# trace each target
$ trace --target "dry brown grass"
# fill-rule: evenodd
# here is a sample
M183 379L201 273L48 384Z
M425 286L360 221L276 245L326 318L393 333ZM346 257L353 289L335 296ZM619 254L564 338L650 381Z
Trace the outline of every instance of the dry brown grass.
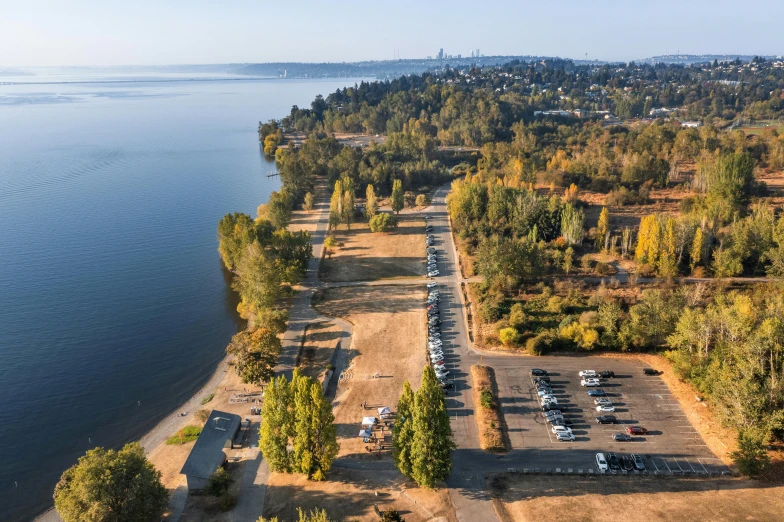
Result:
M504 420L498 404L498 391L493 368L480 365L475 365L471 367L472 384L473 382L472 396L479 437L480 446L484 451L499 452L508 451L508 437ZM482 404L481 397L483 391L488 391L492 396L492 405L489 409Z
M761 483L745 479L726 478L709 480L703 478L623 476L591 477L512 476L502 475L489 480L494 499L494 506L502 521L544 520L557 514L558 519L574 521L627 521L631 519L654 520L735 521L779 521L784 513L784 487L767 487Z
M353 281L369 281L387 278L410 277L423 277L425 273L425 248L424 221L422 216L400 215L397 232L387 233L372 233L367 223L354 223L349 231L343 226L333 233L337 241L344 243L343 247L334 251L331 258L325 258L321 263L320 278L324 281L330 282Z
M368 454L362 439L357 437L362 416L375 416L377 407L388 406L394 411L404 382L408 380L415 389L420 384L422 367L426 364L425 349L425 314L424 310L425 288L420 285L378 286L334 288L327 290L324 298L317 306L320 313L340 317L354 324L350 367L346 373L350 377L341 382L333 403L341 449L340 455L363 459L378 458ZM385 450L381 453L381 459L392 459L386 448L391 442L391 437L386 429L384 434ZM366 400L369 409L365 410L362 405Z
M323 321L307 325L305 337L297 365L304 375L322 382L328 365L332 358L341 336L341 329L332 322Z
M447 489L431 490L421 489L394 470L366 470L335 468L328 475L327 480L321 482L309 481L302 476L286 475L271 472L266 493L264 517L278 516L281 521L297 520L297 507L305 510L324 509L331 520L379 521L372 505L377 504L380 510L397 509L407 522L421 522L429 520L455 521Z

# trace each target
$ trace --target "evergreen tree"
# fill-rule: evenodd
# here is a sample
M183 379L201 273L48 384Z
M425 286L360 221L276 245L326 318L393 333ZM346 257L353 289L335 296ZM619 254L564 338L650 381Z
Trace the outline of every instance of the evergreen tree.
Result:
M609 212L607 207L603 207L598 220L596 238L596 245L598 250L603 250L606 240L606 239L610 232L610 227Z
M698 226L696 229L693 240L690 253L690 265L692 272L701 261L703 248L703 241L704 243L702 228Z
M372 184L368 184L366 191L366 199L365 214L369 220L374 216L375 216L378 211L378 202L374 187Z
M404 205L404 192L402 186L402 181L399 179L394 179L393 186L391 196L391 205L393 212L398 213L403 209Z
M413 391L408 381L404 383L403 391L398 402L396 414L396 419L393 429L393 458L398 469L406 476L411 476L411 445L413 438L413 409L415 400Z
M292 427L292 412L290 408L292 401L292 395L291 385L284 376L279 376L270 382L265 389L264 400L262 407L262 417L265 421L261 422L259 447L271 470L277 472L289 472L291 468L287 448Z
M453 441L449 417L446 407L444 393L439 386L434 370L430 366L426 366L423 371L422 384L416 394L413 415L413 438L411 446L411 464L412 478L421 486L428 488L434 488L437 482L445 480L449 476L452 467L451 458L451 453L456 447Z

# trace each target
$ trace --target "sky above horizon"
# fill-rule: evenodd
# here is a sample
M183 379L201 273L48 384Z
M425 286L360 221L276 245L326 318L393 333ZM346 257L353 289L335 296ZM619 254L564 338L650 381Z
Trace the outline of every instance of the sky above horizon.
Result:
M784 55L784 42L780 37L784 0L749 0L741 4L722 0L660 0L653 2L563 0L559 3L505 0L485 2L459 0L375 2L305 0L273 3L259 0L231 0L224 2L201 0L138 0L130 4L101 0L0 0L0 67L88 65L154 65L298 61L311 62L377 60L434 56L441 47L445 53L467 56L478 47L483 55L538 55L625 61L663 54L715 54Z

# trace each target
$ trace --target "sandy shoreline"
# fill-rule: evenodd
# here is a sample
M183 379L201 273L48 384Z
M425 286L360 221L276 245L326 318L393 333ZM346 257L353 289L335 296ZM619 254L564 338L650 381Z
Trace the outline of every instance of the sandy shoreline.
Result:
M225 378L228 368L228 362L231 357L227 355L220 361L208 380L203 386L199 388L191 398L174 408L157 424L137 440L142 446L148 455L161 445L181 428L190 423L194 417L196 411L202 408L201 400L207 395L214 392ZM33 520L37 522L56 522L62 520L51 506ZM182 411L187 411L189 415L183 416L179 415Z

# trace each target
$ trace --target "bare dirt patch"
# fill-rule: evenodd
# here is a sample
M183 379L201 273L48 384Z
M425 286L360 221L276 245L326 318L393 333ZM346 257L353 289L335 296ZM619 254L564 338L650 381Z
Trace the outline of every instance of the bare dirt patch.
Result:
M309 481L303 477L274 473L270 475L265 502L264 517L278 516L280 520L297 520L297 507L307 511L318 509L326 510L330 520L346 520L375 521L380 520L374 511L374 503L381 510L395 509L409 522L436 520L455 521L447 489L432 490L420 489L395 470L365 470L341 468L334 468L328 475L327 480L321 482Z
M358 437L363 416L377 416L377 408L387 406L394 411L404 383L407 379L415 389L419 386L422 370L426 362L424 347L425 341L425 314L424 310L425 288L421 285L378 286L334 288L327 290L324 300L317 306L320 313L341 317L354 325L349 367L339 385L333 405L341 448L340 456L363 459L391 459L391 436L388 428L374 432L379 444L384 444L380 456L377 451L371 455L365 447L372 446Z
M596 520L609 521L628 521L632 513L640 514L646 520L693 520L732 521L736 520L769 521L780 520L784 509L784 487L766 485L752 480L727 478L712 480L695 478L623 476L611 477L564 477L504 475L490 478L488 482L494 498L494 506L502 521L542 520L557 513L559 519L586 521Z
M402 214L397 216L399 225L397 231L390 233L372 233L367 223L354 223L349 231L344 225L334 232L335 239L345 245L341 248L335 250L331 257L326 258L321 262L320 277L323 281L332 282L357 281L370 281L388 278L407 277L423 277L425 273L425 244L424 221L423 216Z

